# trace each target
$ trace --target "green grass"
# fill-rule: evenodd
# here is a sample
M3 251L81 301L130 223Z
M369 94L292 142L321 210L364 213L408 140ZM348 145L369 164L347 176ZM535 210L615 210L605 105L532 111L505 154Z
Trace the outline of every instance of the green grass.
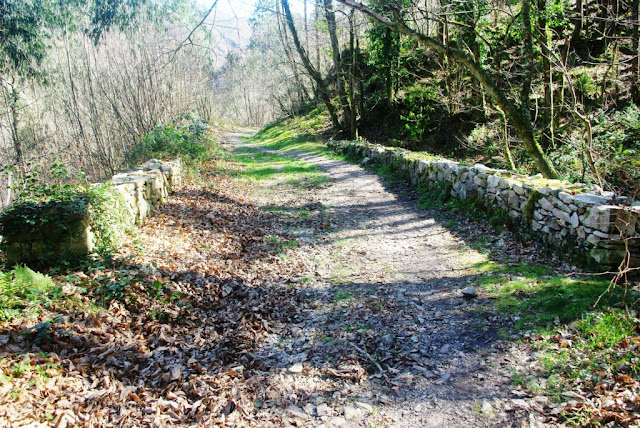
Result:
M298 218L303 220L307 219L311 215L311 211L305 208L294 207L286 206L275 206L271 205L263 208L263 210L274 213L278 213L283 215L286 219Z
M57 363L52 361L48 353L41 352L37 354L25 355L18 355L9 357L9 363L0 377L0 384L12 384L14 392L18 393L23 389L29 389L38 384L43 384L56 375L61 366Z
M481 288L495 298L498 309L507 314L519 317L516 326L520 328L526 328L541 332L547 332L558 323L567 324L579 319L585 314L594 309L594 305L598 298L607 288L609 284L607 280L575 278L555 274L546 267L530 264L521 264L514 266L500 266L489 261L475 266L479 271L489 273L479 278ZM602 307L620 304L623 296L620 291L605 297L602 303Z
M312 187L322 185L330 179L315 165L279 154L261 151L258 149L247 146L239 149L234 154L234 160L242 165L242 169L228 168L224 166L219 167L219 171L250 182L255 182L271 180L282 182L297 187Z
M350 300L354 297L352 293L346 288L339 288L341 289L337 290L334 297L337 302Z
M312 155L320 155L335 159L345 159L345 157L334 152L325 145L319 134L322 129L327 127L328 117L326 113L321 109L316 109L304 116L276 121L269 124L253 136L247 136L244 140L249 143L265 148L287 152L305 153Z
M286 249L298 247L299 243L295 240L288 241L274 235L270 235L266 237L269 245L273 248L274 254L279 255L286 251Z
M608 293L609 281L595 277L572 277L558 274L546 267L533 264L521 264L513 266L502 266L492 262L476 264L479 288L493 298L497 310L511 317L517 330L523 332L527 342L536 350L536 357L539 367L537 372L519 372L514 374L513 385L523 387L533 394L539 393L542 388L537 381L541 378L545 379L545 391L555 402L566 401L563 392L581 390L581 394L598 393L597 386L610 382L615 382L621 374L637 378L640 374L640 359L634 347L635 343L640 342L640 322L632 309L628 305L638 300L640 293L619 287ZM584 419L586 414L565 414L566 420ZM599 305L595 305L601 295Z

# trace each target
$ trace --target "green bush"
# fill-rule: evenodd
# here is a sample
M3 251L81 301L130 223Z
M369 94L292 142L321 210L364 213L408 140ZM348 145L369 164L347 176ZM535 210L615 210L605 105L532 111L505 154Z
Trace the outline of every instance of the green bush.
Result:
M124 243L126 238L134 233L134 218L129 212L122 194L115 190L109 183L92 186L86 193L89 201L89 222L94 235L94 244L98 252L102 253L107 252L111 252L121 247Z
M188 167L196 166L210 157L215 145L207 131L208 125L199 119L188 115L183 115L169 124L162 126L158 126L143 136L142 140L131 149L127 157L131 165L136 165L152 158L171 159L179 157L183 159Z
M434 88L420 85L415 85L405 88L401 94L404 110L400 117L401 121L403 122L407 137L411 143L417 144L423 141L424 135L434 118L432 115L436 110L435 106L437 99L437 94Z
M604 172L605 177L611 186L625 192L633 191L640 179L640 108L632 104L621 111L615 113L609 117L601 116L594 129L594 145L597 152L597 160L599 169Z

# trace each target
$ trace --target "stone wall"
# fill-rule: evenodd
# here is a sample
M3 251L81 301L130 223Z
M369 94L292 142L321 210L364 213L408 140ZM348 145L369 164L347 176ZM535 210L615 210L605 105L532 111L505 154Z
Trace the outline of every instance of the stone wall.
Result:
M443 159L438 159L401 149L391 148L360 142L330 140L327 145L335 151L364 159L363 163L374 162L390 165L407 176L413 184L428 187L438 185L450 192L451 196L460 199L475 198L488 207L502 210L550 245L559 248L574 248L599 264L614 266L619 264L627 253L625 245L629 245L633 265L640 265L640 203L604 191L596 186L544 179L540 176L526 176L510 171L489 168L480 164L469 166Z
M139 222L152 212L154 208L165 201L168 195L180 187L182 182L182 165L180 160L168 161L160 161L152 159L134 170L114 175L110 181L123 197L135 222Z
M7 261L12 264L17 263L48 262L53 260L68 259L84 256L92 252L94 247L94 237L89 218L89 211L81 196L78 200L68 201L52 201L40 204L32 203L22 204L20 213L29 212L29 217L40 221L26 220L24 215L3 215L1 225L6 234L2 239L2 250ZM178 189L182 182L182 165L180 160L168 161L150 160L133 171L117 174L110 180L116 193L121 195L130 216L130 224L139 223L159 205L165 201L168 195ZM57 221L46 221L53 217ZM120 198L114 198L114 205Z

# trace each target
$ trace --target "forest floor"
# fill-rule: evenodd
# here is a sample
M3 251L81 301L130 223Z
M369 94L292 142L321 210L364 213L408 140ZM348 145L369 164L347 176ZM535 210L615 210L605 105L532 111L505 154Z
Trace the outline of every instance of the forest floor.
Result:
M139 228L137 236L112 262L98 262L55 276L56 294L36 311L1 322L0 367L4 373L0 387L0 426L296 426L393 427L507 426L534 427L558 422L558 416L581 397L550 398L535 350L519 338L514 326L527 314L514 315L497 309L498 298L484 284L522 282L533 288L529 268L518 271L521 262L531 260L553 267L557 274L569 276L574 268L503 231L497 232L485 222L470 222L445 210L418 208L418 195L405 185L386 186L378 175L346 161L307 150L285 152L261 146L246 134L225 134L222 145L231 153L205 166L201 178L191 180ZM507 274L496 273L495 259L514 268ZM627 391L638 391L637 381L630 376ZM486 248L474 245L480 240L491 248L491 261ZM540 279L546 271L532 271ZM537 384L536 394L526 384ZM628 406L624 396L618 407Z

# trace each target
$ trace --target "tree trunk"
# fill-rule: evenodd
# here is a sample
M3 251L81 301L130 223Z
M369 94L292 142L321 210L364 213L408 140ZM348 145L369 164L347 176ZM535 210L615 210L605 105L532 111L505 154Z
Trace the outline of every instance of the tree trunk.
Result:
M279 33L285 54L291 66L291 67L297 90L298 104L302 105L311 98L302 80L298 71L298 66L294 60L290 47L286 31L281 25L280 11L277 2L276 4L276 13L278 28L278 33Z
M10 89L10 109L11 133L15 154L15 161L17 166L22 169L24 165L24 157L22 143L19 132L19 114L20 114L18 105L19 95L13 86Z
M552 118L553 114L553 72L551 67L551 63L543 47L541 45L542 59L542 78L544 90L544 103L541 116L542 122L542 130L540 142L541 146L546 150L553 145L554 135L553 122ZM544 14L547 4L546 0L537 0L537 9L539 14L537 30L539 42L549 45L548 28L548 24Z
M552 164L547 158L536 140L531 120L528 111L523 115L525 108L519 107L507 98L504 92L482 66L474 61L474 59L461 50L448 46L429 36L411 29L398 15L392 20L378 13L361 3L354 0L338 0L342 3L359 10L380 24L414 38L417 42L441 55L448 57L467 69L470 73L484 88L488 94L504 112L522 142L525 149L541 173L548 178L558 178L559 175Z
M355 90L355 78L357 67L357 60L359 52L356 49L356 44L355 40L357 36L355 26L355 12L353 9L349 16L349 21L350 37L349 41L351 56L351 61L349 73L349 93L350 115L350 127L352 134L352 138L357 138L358 134L357 127L357 108Z
M326 107L330 116L333 125L336 130L341 131L340 123L335 108L331 102L331 97L327 87L319 72L312 64L304 48L301 44L292 16L289 5L288 0L280 0L282 6L285 14L286 21L290 31L297 51L302 61L305 68L313 80L316 84L319 95Z
M324 0L325 15L332 48L335 75L340 107L342 114L341 128L344 132L346 138L350 139L354 139L354 134L350 124L351 110L348 100L344 82L344 77L341 54L337 34L337 28L334 9L332 0Z

